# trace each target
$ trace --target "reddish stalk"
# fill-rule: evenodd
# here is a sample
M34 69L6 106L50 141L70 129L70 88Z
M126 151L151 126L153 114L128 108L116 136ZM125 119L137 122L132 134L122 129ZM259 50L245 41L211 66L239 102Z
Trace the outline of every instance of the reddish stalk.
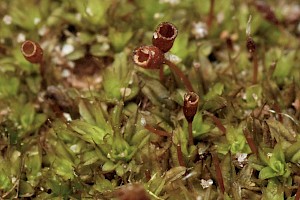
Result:
M162 65L160 69L159 70L159 74L160 80L163 84L165 78L164 75L163 66Z
M151 174L149 170L147 169L144 174L145 174L146 182L148 182L151 178Z
M282 112L278 104L279 103L274 103L273 106L274 109L278 115L278 121L282 123L283 123L283 118L281 112L282 114Z
M211 27L213 19L214 19L214 9L215 1L214 0L210 0L210 7L209 16L207 21L207 25L208 29Z
M188 141L190 146L194 145L193 139L192 126L192 122L188 122L188 132L189 136Z
M185 163L183 157L182 150L181 149L181 145L179 144L176 145L177 155L178 161L180 166L181 166L185 167Z
M190 81L189 80L177 66L172 62L166 59L165 58L164 63L169 66L172 71L182 80L185 86L188 91L193 92L194 90Z
M231 66L229 66L231 70L234 80L237 81L237 79L235 69L235 62L232 57L231 54L233 51L234 50L233 45L232 39L231 39L229 35L226 39L226 45L228 50L228 54L229 64Z
M295 198L294 200L300 200L300 185L299 185L296 193Z
M211 153L212 157L212 158L216 172L216 176L218 184L221 190L222 194L224 194L225 190L223 178L221 169L218 157L216 153L214 152Z
M254 153L257 157L258 155L258 150L254 141L252 137L251 137L249 132L248 129L243 129L243 132L245 136L247 142L253 154Z
M165 131L157 129L147 124L144 126L148 131L149 131L157 135L162 136L170 137L171 135L172 134Z
M253 56L253 76L252 83L255 84L257 83L258 71L258 61L256 53L254 53Z
M252 83L255 84L257 83L258 69L258 60L256 50L256 45L254 41L250 35L248 35L247 38L246 46L247 46L248 51L250 54L252 58L253 68L253 74Z
M220 131L224 134L226 134L227 130L220 120L220 119L216 117L216 116L209 112L205 111L205 115L206 114L211 117L211 118L213 121L213 122Z

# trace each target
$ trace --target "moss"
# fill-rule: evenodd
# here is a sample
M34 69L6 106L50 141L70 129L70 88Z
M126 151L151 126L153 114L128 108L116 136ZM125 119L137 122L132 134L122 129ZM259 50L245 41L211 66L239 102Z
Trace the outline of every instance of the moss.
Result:
M145 199L264 199L300 199L299 181L300 80L299 8L298 0L278 1L214 1L118 0L112 1L82 0L1 0L0 8L0 199L22 198L43 199L123 199L129 197L134 200L140 195ZM132 59L132 51L140 46L150 45L155 27L166 20L178 27L178 35L171 50L165 54L163 65L152 70L137 67ZM187 88L199 95L199 106L191 124L186 121L182 108L187 82L192 82ZM43 59L36 64L28 62L22 55L20 48L25 39L37 42L43 50ZM255 52L248 52L247 45L250 37ZM258 66L257 77L253 76L254 66ZM189 132L194 141L189 141ZM171 71L165 64L171 66Z

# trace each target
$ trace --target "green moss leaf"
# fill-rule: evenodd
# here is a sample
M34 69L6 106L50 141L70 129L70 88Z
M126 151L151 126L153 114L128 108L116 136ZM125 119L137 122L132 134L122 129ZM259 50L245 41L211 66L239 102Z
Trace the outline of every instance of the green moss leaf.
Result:
M31 197L34 193L35 192L33 187L27 182L22 180L20 180L19 187L19 197Z
M56 157L53 163L53 167L56 173L57 174L61 176L64 180L72 179L74 178L74 174L73 163L72 163L69 161L68 160Z
M218 82L219 83L217 83L212 87L210 88L209 92L205 95L204 100L208 101L212 99L217 96L221 95L224 89L224 85L223 84Z
M193 133L194 137L197 137L201 135L210 131L212 127L211 128L211 124L204 122L203 123L202 114L203 113L197 112L192 123L193 123Z
M35 115L35 110L33 104L27 103L29 104L26 104L23 108L22 114L21 114L20 118L20 122L23 128L25 129L29 128L29 126L33 123Z
M11 180L8 175L5 171L4 169L0 169L0 189L6 191L7 191L12 187L12 183Z
M17 77L10 77L0 76L0 98L5 98L11 96L15 96L17 93L19 89L20 81Z
M284 200L284 191L282 186L277 180L273 179L272 179L268 181L267 189L266 187L263 191L262 200L270 200L268 199L277 200Z
M276 172L270 167L266 167L262 169L259 174L259 179L267 179L272 178L277 176Z
M94 143L98 144L102 143L104 136L107 134L103 129L96 126L90 124L86 122L78 120L75 120L70 123L70 127L83 139L88 142L94 144Z

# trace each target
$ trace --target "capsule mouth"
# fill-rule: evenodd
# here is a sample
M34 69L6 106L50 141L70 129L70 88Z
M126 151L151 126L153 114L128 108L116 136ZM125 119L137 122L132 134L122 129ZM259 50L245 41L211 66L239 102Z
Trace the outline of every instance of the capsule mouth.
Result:
M140 62L144 62L148 60L150 56L149 54L149 50L145 49L141 49L139 52L138 57L138 61Z
M141 65L145 65L148 61L150 57L150 51L144 47L141 47L137 49L134 52L134 62L137 64Z
M157 33L162 37L166 39L172 40L173 39L177 36L177 28L172 24L167 22L163 22L163 23L159 25Z
M190 105L194 105L198 103L199 99L199 98L197 94L193 92L190 92L186 94L185 97L185 101Z
M24 56L28 57L32 56L36 53L37 47L35 43L31 41L25 41L22 45L21 49Z

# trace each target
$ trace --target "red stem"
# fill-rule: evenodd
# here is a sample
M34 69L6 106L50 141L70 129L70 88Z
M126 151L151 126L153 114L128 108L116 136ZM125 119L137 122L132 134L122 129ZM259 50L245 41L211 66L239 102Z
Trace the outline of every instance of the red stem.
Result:
M283 118L281 112L282 112L278 104L279 103L274 103L273 106L274 110L277 112L278 116L278 118L279 122L283 123Z
M258 69L258 61L256 53L255 52L251 55L253 55L253 81L252 79L254 85L255 84L257 83Z
M257 157L258 155L258 150L254 141L252 137L251 137L249 132L248 129L244 129L243 132L245 136L247 142L253 154L254 153Z
M163 84L164 81L164 73L163 66L161 66L159 70L159 74L160 80Z
M182 80L187 90L191 92L194 92L194 90L192 86L192 85L189 80L177 66L172 62L166 59L165 58L164 63L169 66L172 71Z
M189 139L188 137L189 144L190 146L194 145L193 139L192 126L192 122L188 122L188 129Z
M222 194L224 194L225 190L223 178L222 173L220 166L219 160L217 154L214 152L212 152L212 158L215 168L216 172L216 176L218 184L221 190Z
M300 200L300 185L299 185L296 193L295 198L294 200Z
M209 16L207 21L207 25L208 29L211 27L213 19L214 19L214 9L215 1L214 0L210 0L210 7Z
M226 134L227 130L223 124L222 123L220 119L215 116L215 115L211 113L206 111L205 113L210 116L213 121L213 122L217 127L223 134Z
M146 183L147 182L151 179L151 174L149 170L147 169L145 172Z
M178 160L180 166L184 166L185 168L185 163L183 158L182 149L181 151L181 146L179 143L176 147Z
M43 60L39 63L39 67L41 78L41 87L42 89L46 89L47 87L46 72L45 62Z
M165 131L157 129L147 124L144 126L148 131L149 131L160 136L165 136L170 137L171 135L171 134Z

